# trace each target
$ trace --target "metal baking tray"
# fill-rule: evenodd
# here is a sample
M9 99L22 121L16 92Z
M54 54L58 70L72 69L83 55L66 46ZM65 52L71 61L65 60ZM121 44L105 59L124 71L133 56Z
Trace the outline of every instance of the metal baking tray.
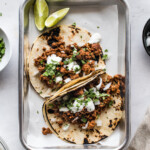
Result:
M42 114L42 105L44 101L34 90L30 84L28 74L28 58L31 47L34 40L40 33L36 28L34 23L33 10L34 0L26 0L20 8L19 23L20 21L19 30L19 89L18 87L19 95L19 107L20 139L25 148L34 150L45 149L124 149L127 147L130 135L130 68L130 32L129 11L127 2L124 0L49 0L48 5L49 3L50 12L53 12L61 8L67 7L71 7L69 14L59 24L71 24L75 22L81 27L85 28L91 32L100 32L102 35L102 47L110 50L112 55L110 59L107 63L107 72L112 75L117 74L121 74L125 75L126 86L125 103L125 109L123 118L119 125L111 136L95 144L90 144L80 145L70 144L60 140L54 135L50 135L46 136L42 135L41 130L43 126L46 127ZM101 26L98 30L97 26Z

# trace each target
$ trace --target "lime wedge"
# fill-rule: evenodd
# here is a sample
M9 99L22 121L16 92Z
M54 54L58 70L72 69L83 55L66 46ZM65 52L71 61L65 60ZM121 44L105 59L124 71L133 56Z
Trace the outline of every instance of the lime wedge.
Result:
M51 27L57 24L60 20L64 18L64 17L68 12L70 8L65 8L63 9L62 9L58 11L55 12L48 17L45 22L45 26L47 27Z
M40 31L44 29L45 25L45 21L48 16L49 12L49 9L47 4L45 0L36 0L34 7L34 14L35 24L38 30L40 30Z

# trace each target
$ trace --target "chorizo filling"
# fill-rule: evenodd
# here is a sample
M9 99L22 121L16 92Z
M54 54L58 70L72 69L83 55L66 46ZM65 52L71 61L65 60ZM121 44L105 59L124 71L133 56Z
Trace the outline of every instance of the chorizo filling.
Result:
M114 102L111 95L120 96L124 97L125 88L124 79L121 75L117 75L112 78L111 76L108 76L107 79L99 77L96 78L96 79L85 86L74 91L69 94L62 97L50 104L49 105L48 113L53 113L57 116L61 118L62 120L57 123L61 126L64 122L68 122L72 124L78 124L80 128L85 129L93 129L97 124L97 126L101 126L101 122L97 120L99 116L104 109L112 106Z
M99 57L102 56L102 50L99 43L91 44L88 43L80 47L75 43L72 45L65 46L65 42L61 42L61 37L59 36L53 36L53 41L57 41L52 43L51 44L51 48L47 51L44 47L43 49L44 53L33 61L35 61L35 65L38 69L40 73L40 80L45 83L46 83L48 87L53 88L51 89L56 90L63 86L66 82L67 83L72 80L83 76L89 74L94 71L95 71L95 69L98 65Z

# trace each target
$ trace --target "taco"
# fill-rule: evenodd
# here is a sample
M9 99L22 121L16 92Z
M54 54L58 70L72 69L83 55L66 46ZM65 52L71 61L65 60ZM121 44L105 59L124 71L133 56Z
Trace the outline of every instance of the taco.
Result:
M61 139L70 143L79 144L90 144L95 143L111 135L117 126L121 119L123 114L124 99L125 89L125 84L124 77L120 75L116 75L113 77L107 74L103 74L91 79L91 81L85 81L82 85L63 95L60 93L56 96L52 97L43 104L43 114L45 121L53 133L54 133Z
M30 53L29 64L29 72L30 80L35 90L44 98L52 96L57 91L66 84L73 80L90 75L93 72L99 69L105 69L105 64L102 58L103 54L102 49L99 43L100 39L100 34L95 34L92 36L87 30L71 25L72 26L62 25L51 29L47 31L38 37L35 41L33 45Z

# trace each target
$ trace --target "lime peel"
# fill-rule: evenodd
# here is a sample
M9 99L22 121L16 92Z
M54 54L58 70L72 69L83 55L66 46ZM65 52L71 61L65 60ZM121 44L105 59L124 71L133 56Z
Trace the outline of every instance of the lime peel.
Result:
M51 27L57 24L60 20L64 18L68 12L70 8L66 8L62 9L53 13L46 19L45 24L46 27Z
M40 30L40 31L44 29L45 27L45 21L48 16L49 12L49 9L47 4L45 0L36 0L34 7L34 14L35 24L38 30Z

